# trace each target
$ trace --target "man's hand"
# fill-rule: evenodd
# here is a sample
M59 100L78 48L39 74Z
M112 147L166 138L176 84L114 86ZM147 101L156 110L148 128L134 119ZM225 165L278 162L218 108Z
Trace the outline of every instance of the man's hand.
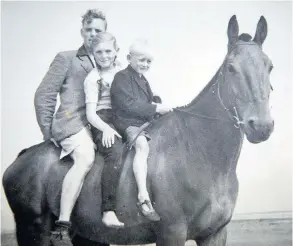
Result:
M102 141L102 145L107 148L109 148L114 144L115 138L115 136L119 137L120 139L121 137L114 129L109 126L107 126L103 131Z
M160 114L165 114L169 112L173 111L173 108L170 107L166 105L162 104L155 104L157 105L156 112Z

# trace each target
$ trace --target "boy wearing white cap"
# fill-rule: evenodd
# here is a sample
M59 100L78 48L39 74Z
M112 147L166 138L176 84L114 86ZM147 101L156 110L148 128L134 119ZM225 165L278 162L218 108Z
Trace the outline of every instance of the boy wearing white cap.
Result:
M112 109L114 112L114 116L113 123L117 130L130 142L134 141L135 154L133 164L133 170L138 188L138 204L141 210L142 214L152 221L156 221L160 219L158 214L155 211L150 200L149 194L147 190L146 182L147 174L147 160L149 152L149 148L148 141L150 138L146 130L139 132L139 129L142 125L153 118L157 113L164 114L172 110L171 108L162 104L154 103L154 96L149 84L143 74L148 71L153 60L153 54L146 40L136 40L130 47L127 57L129 64L127 68L117 73L111 86L111 95ZM140 135L137 137L138 131Z

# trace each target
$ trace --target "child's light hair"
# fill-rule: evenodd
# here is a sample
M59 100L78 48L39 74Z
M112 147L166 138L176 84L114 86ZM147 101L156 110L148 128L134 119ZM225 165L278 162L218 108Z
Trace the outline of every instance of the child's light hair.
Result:
M149 57L153 58L153 52L147 40L145 39L136 39L131 45L129 49L129 54L132 55L145 55Z
M82 25L86 24L85 23L89 24L93 21L92 20L96 18L96 19L100 19L104 21L105 25L105 29L107 30L107 22L106 17L103 11L102 11L98 9L89 9L82 17Z
M99 43L104 42L111 42L109 41L113 42L113 46L116 51L119 51L119 46L118 48L117 42L115 36L108 32L101 32L97 34L93 39L91 45L91 49L94 49Z

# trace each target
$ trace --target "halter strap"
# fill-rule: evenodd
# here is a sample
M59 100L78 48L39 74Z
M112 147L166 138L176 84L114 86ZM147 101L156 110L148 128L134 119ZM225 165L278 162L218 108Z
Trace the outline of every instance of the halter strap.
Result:
M224 102L221 96L220 91L220 85L219 78L222 77L223 73L222 71L224 67L225 62L222 65L218 74L218 77L216 81L213 85L213 86L217 84L217 93L220 103L227 113L230 120L229 122L232 121L236 121L235 125L234 123L234 127L241 130L240 125L244 124L244 122L240 120L239 115L235 106L233 106L233 108L234 112L231 112L229 108L226 107ZM212 117L207 116L194 113L193 113L179 109L174 109L174 111L178 111L182 112L195 116L207 119L214 120L218 120L227 121L225 120L220 118ZM247 42L249 43L243 42L245 43L239 43L235 45L229 45L229 51L225 57L224 61L228 60L227 59L227 58L232 51L238 46L243 45L253 45L258 46L256 43L252 42Z
M217 90L217 94L219 99L222 106L225 110L227 113L229 117L232 121L236 120L236 124L234 124L235 129L236 128L240 128L240 125L243 124L244 124L244 122L240 120L236 107L234 105L233 107L235 115L226 107L222 99L220 92L220 86L219 77L223 75L222 71L224 66L222 64L221 70L220 68L219 76L216 81L215 84L217 83L218 85Z

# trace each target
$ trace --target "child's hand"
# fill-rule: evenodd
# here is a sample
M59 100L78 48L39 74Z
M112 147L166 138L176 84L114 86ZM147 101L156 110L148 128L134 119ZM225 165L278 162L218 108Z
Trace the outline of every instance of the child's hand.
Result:
M160 114L165 114L169 112L173 111L173 108L170 107L166 105L162 104L157 104L156 112Z
M103 131L102 141L102 145L107 148L111 147L115 140L115 136L119 137L120 139L121 137L114 129L109 126L107 126Z

